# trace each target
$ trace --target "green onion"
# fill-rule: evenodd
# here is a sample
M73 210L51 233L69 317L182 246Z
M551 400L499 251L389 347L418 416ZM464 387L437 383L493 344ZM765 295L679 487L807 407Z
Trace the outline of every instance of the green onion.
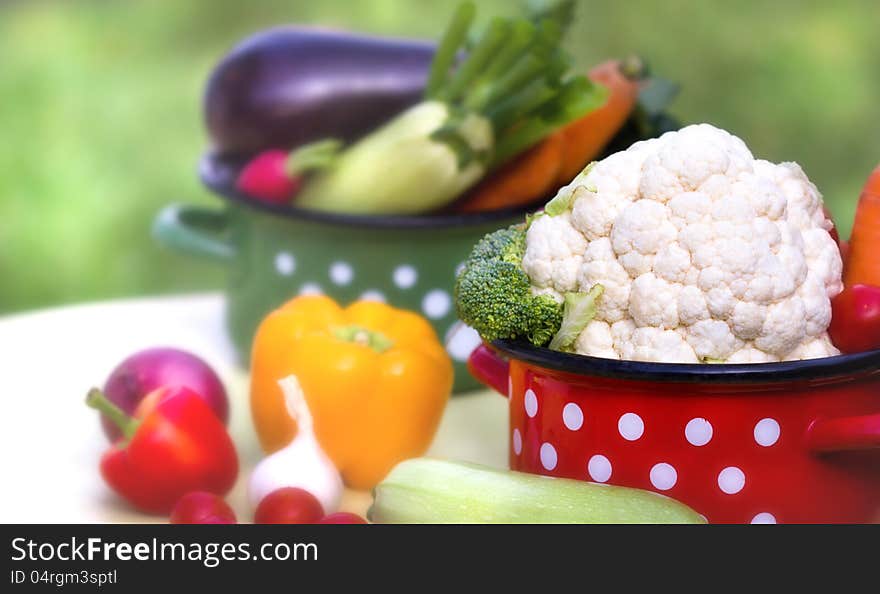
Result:
M430 69L425 96L429 99L436 98L439 91L441 90L456 56L457 51L466 38L476 12L474 2L468 1L459 5L439 45Z
M437 98L447 101L452 101L458 99L463 90L475 79L491 60L493 55L508 37L509 29L509 23L497 17L492 22L487 32L480 41L476 44L450 81Z

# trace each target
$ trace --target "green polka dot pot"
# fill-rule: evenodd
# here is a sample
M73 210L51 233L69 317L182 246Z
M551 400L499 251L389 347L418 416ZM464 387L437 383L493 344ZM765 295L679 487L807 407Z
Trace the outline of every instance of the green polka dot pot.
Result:
M180 252L210 258L228 269L226 324L243 364L247 364L253 335L262 317L297 294L323 293L344 304L360 299L375 299L422 314L431 321L455 364L455 392L459 393L480 387L466 369L467 358L480 341L477 333L457 320L452 295L457 271L475 243L489 231L523 220L523 211L421 216L360 216L326 213L260 203L238 194L233 187L237 165L208 156L203 160L200 173L203 182L226 201L220 209L177 204L166 206L155 220L154 233L159 242Z

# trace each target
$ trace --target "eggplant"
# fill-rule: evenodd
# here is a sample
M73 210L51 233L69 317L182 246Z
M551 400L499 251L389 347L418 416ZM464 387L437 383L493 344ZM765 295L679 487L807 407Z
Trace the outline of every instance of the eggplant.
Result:
M217 153L228 156L247 155L269 148L291 148L324 138L335 138L348 142L358 139L402 111L421 100L435 48L432 42L364 36L341 31L291 26L269 29L245 39L220 61L209 77L204 94L204 115L207 131Z

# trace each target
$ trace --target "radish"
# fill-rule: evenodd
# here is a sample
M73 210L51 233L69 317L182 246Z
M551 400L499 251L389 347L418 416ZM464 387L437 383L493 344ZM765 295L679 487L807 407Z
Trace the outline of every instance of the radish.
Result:
M236 188L245 195L272 204L286 204L295 196L303 182L303 176L308 172L326 166L338 151L341 144L334 140L325 140L301 147L290 153L277 149L267 150L259 153L245 165L237 177Z

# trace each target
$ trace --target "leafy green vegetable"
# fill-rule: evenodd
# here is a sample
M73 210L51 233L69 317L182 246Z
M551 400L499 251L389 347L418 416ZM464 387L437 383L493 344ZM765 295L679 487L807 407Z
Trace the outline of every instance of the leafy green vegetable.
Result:
M565 82L553 99L543 103L515 127L511 127L499 136L491 164L492 168L499 167L520 153L529 148L554 131L577 119L604 104L607 97L607 88L593 84L583 77L575 77Z
M550 216L557 216L570 209L579 189L578 187L572 191L565 186L557 192L556 196L547 203L544 208L544 212ZM582 171L580 175L587 175L593 168L597 162L590 162ZM595 189L590 190L595 192Z
M595 284L588 293L574 292L566 293L564 297L563 318L559 331L555 334L549 345L550 350L569 350L574 343L578 336L595 316L597 311L597 303L604 291L604 287L600 284Z

